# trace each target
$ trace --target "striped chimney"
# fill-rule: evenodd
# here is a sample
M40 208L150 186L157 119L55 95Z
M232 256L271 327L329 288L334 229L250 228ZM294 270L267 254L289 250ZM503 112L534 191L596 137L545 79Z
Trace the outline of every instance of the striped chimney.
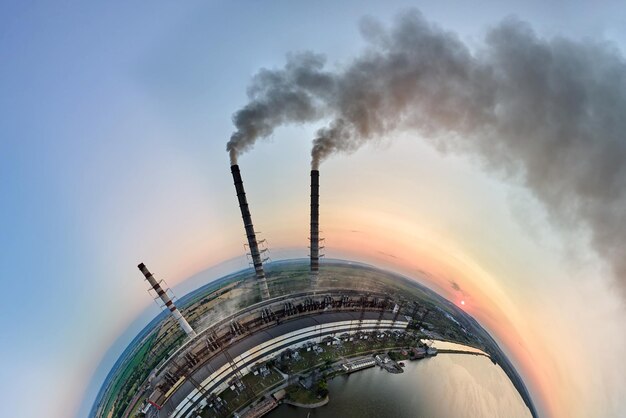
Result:
M142 272L146 279L168 309L172 315L178 322L183 331L191 338L197 337L195 332L177 308L174 303L168 295L146 267L144 263L138 265L139 270Z

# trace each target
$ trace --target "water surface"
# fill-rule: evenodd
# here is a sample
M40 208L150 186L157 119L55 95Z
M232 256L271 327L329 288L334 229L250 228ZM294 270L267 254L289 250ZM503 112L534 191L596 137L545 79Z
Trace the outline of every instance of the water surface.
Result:
M392 418L414 417L433 418L451 418L504 417L508 418L531 417L530 413L519 394L501 368L482 356L453 354L440 354L438 356L413 362L407 361L404 374L391 374L376 367L336 378L329 382L330 402L325 406L312 410L302 409L286 405L282 405L268 415L269 418L289 418L293 417L328 418L342 417L367 418L381 417Z

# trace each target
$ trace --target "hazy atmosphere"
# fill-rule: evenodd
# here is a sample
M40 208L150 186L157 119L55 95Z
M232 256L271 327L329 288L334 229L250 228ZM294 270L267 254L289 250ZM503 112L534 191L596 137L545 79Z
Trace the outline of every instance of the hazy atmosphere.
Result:
M0 385L0 416L15 417L85 418L108 371L135 335L158 313L135 266L145 261L181 296L211 280L248 266L240 215L230 173L230 162L239 163L259 236L266 240L273 260L308 256L309 169L320 168L320 227L327 257L361 261L414 278L460 306L492 334L517 368L541 417L619 417L626 408L626 377L621 366L626 350L626 139L626 60L626 10L616 1L597 7L581 2L407 2L265 2L111 3L103 4L4 2L0 7L0 180L1 193L0 276L7 298L0 352L5 378Z

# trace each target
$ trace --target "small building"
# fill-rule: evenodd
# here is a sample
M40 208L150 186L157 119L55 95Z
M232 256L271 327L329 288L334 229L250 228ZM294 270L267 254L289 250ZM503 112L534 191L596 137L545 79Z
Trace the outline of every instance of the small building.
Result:
M348 373L360 370L365 368L372 367L376 364L375 360L371 358L362 359L351 362L347 362L342 364L342 368Z
M141 411L142 414L147 415L153 407L154 406L150 403L146 402L146 403Z
M425 357L426 355L426 350L423 348L418 348L420 347L416 348L412 348L411 351L411 358L416 359L421 359Z
M282 400L286 395L286 391L283 389L278 390L280 391L275 392L272 396L278 401Z

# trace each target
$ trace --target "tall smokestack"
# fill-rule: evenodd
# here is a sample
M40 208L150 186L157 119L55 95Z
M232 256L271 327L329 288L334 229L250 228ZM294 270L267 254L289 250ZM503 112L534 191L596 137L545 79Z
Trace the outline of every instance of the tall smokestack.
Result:
M312 285L315 285L319 271L319 170L311 170L310 222L310 268Z
M196 333L189 324L177 308L169 296L163 289L143 263L138 264L138 269L142 272L146 279L165 305L170 311L172 315L178 322L183 331L191 338L196 337Z
M269 299L270 295L265 275L261 256L248 205L239 167L237 164L231 165L231 170L234 181L242 217L245 229L249 247L256 275L262 296L263 299Z

